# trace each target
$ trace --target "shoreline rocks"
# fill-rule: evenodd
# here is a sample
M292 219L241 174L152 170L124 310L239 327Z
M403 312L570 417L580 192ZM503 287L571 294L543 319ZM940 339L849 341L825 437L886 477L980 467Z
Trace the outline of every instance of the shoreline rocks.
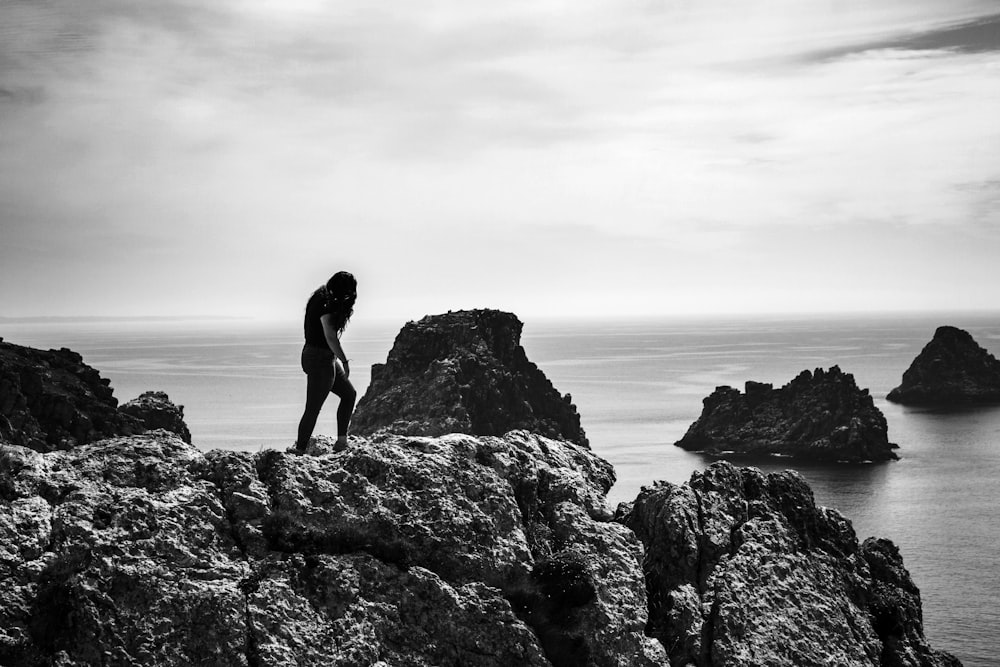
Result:
M937 329L932 339L922 350L903 374L901 384L888 393L887 400L905 405L924 406L961 406L1000 403L1000 361L978 344L968 332L952 326L942 326Z
M118 411L136 418L149 430L164 429L177 434L185 442L191 445L191 434L183 418L183 406L176 405L171 401L166 393L161 391L148 391L122 405Z
M858 388L852 375L834 366L827 370L804 371L783 387L775 390L771 384L748 381L745 386L745 393L728 386L719 387L703 401L702 414L675 445L687 450L718 456L741 455L773 455L827 462L861 462L894 460L899 457L892 451L898 447L889 442L885 417L876 407L867 389Z
M83 362L81 355L66 348L45 351L0 341L0 440L29 447L42 452L70 448L107 437L141 432L145 427L136 417L120 413L108 379L101 377L98 371Z
M671 664L700 667L740 667L746 665L906 665L928 667L952 667L962 664L950 654L930 649L923 634L920 594L905 568L897 548L888 540L869 538L860 546L850 521L834 510L817 507L807 483L794 471L767 474L718 461L683 485L660 482L644 488L633 503L621 505L616 516L642 540L650 614L647 631L667 648Z
M65 450L110 437L137 434L161 428L177 433L187 442L191 443L191 434L183 418L183 406L175 406L164 392L147 392L119 407L108 379L101 377L98 371L84 362L80 354L66 348L46 351L5 342L0 338L0 441L25 446L40 452Z
M356 441L346 451L318 456L200 450L161 430L44 454L20 446L0 445L0 663L14 666L44 664L234 665L287 664L529 665L666 665L663 647L643 633L647 610L639 543L629 529L612 521L604 496L614 479L610 465L581 446L515 430L502 438L458 434L442 437L388 436Z
M373 364L370 387L359 402L352 421L352 432L365 435L381 432L431 436L457 432L478 435L502 435L508 431L521 429L587 446L588 442L570 395L560 395L539 368L528 360L520 341L523 324L513 314L495 310L467 310L426 317L417 322L407 323L398 334L385 364Z
M104 438L52 452L0 441L0 664L16 667L81 664L176 665L337 665L631 667L843 664L880 666L954 667L959 661L928 646L922 633L920 596L891 541L870 539L859 545L849 521L833 510L816 507L808 486L795 472L768 475L718 462L683 486L658 482L612 514L605 499L616 478L612 466L581 443L516 429L497 435L391 433L392 421L337 452L334 440L319 435L305 456L280 452L201 451L168 429ZM518 356L519 321L498 311L475 311L449 327L431 326L394 348L390 361L407 392L437 382L448 397L459 379L475 384L464 392L504 403L534 385L551 389L556 412L529 405L531 418L549 427L580 416ZM165 395L149 393L118 414L147 428L164 410L168 427L183 414ZM474 402L448 404L423 425L435 430L482 407ZM761 385L746 392L758 408L775 390ZM839 383L853 385L853 378L831 371ZM424 371L407 374L407 360ZM406 403L417 418L421 405Z

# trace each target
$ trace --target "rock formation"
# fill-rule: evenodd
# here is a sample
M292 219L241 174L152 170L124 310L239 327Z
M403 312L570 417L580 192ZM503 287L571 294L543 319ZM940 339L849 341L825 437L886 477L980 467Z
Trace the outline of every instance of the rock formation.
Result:
M897 445L888 442L886 419L874 404L867 389L859 389L853 377L835 366L828 370L804 371L782 388L774 389L771 384L746 382L745 393L727 386L719 387L703 401L703 413L676 445L688 450L701 451L715 455L777 455L806 458L811 460L856 462L893 460L899 457L892 451Z
M164 392L147 392L119 408L108 379L102 378L97 370L83 362L81 355L67 348L45 351L7 343L0 339L0 442L22 445L41 452L63 450L112 436L137 434L154 429L165 428L176 433L190 443L191 435L183 418L183 407L174 405Z
M520 343L522 324L513 314L494 310L472 310L427 317L405 325L398 335L386 363L373 366L370 386L358 405L352 423L352 432L362 434L381 432L416 435L439 435L456 432L480 435L501 435L511 430L524 429L548 437L559 438L587 446L587 440L580 423L580 417L569 395L561 396L537 366L528 360Z
M956 327L942 326L937 329L932 339L923 349L903 374L901 384L886 395L888 400L909 405L968 405L1000 402L1000 361L976 343L969 333Z
M659 482L613 516L605 504L615 471L583 444L514 429L501 436L392 434L381 429L338 453L329 438L315 438L306 456L280 452L200 451L167 429L86 442L66 450L41 452L19 444L0 443L0 665L15 667L51 665L261 665L627 667L785 665L952 666L959 662L928 647L922 633L920 598L894 546L883 539L859 544L848 521L832 510L816 508L807 485L794 473L771 475L718 463L680 487ZM485 383L458 393L504 401L533 383L509 369L540 375L516 345L520 324L504 314L479 311L457 316L477 325L450 330L463 344L449 344L444 326L398 339L382 379L424 354L427 379L446 385L459 379ZM533 405L529 414L540 424L559 424L569 403L559 398L554 416ZM426 391L419 375L399 375L410 391ZM422 399L400 392L389 405L417 406ZM53 363L42 353L36 373L49 373ZM136 406L170 402L144 394ZM423 421L412 411L402 425ZM438 372L450 364L463 371Z
M671 665L711 667L846 665L946 667L961 664L952 655L930 649L923 635L920 595L904 567L896 546L886 540L870 538L860 546L850 522L834 510L816 507L811 490L796 472L763 475L759 470L717 462L682 486L662 482L644 488L633 504L619 506L618 518L636 533L645 547L644 565L650 606L648 632L667 648Z
M67 349L43 351L0 341L0 440L29 447L42 452L69 448L106 437L140 432L144 428L142 423L132 416L120 413L108 380L100 377L99 372L84 363L80 354Z
M579 445L514 431L501 438L454 435L437 438L390 435L355 443L345 452L315 456L217 451L205 454L164 430L43 454L18 446L0 445L0 664L241 665L666 665L662 647L643 633L647 610L639 543L629 529L611 520L603 497L615 478L611 466Z
M183 418L183 406L175 405L163 391L148 391L122 405L119 411L136 418L149 430L164 429L179 435L186 443L191 444L191 434Z

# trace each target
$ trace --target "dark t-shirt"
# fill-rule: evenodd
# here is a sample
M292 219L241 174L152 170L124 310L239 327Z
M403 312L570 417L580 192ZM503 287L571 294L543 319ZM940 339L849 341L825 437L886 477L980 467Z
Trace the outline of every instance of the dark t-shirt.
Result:
M312 294L307 303L304 321L304 332L306 344L322 348L329 349L324 332L321 317L325 314L333 314L322 289Z

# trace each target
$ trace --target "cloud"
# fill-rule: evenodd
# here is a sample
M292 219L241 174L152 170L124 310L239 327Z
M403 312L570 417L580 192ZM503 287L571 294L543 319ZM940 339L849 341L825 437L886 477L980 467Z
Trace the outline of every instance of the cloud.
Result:
M842 242L865 229L949 228L989 238L998 221L996 192L999 92L995 84L1000 58L980 33L996 18L989 2L965 0L943 7L937 2L888 0L875 6L825 0L762 2L516 2L485 6L440 0L429 4L236 1L207 4L175 0L149 6L118 0L98 0L85 6L66 1L6 2L0 11L0 202L5 241L0 253L6 275L24 276L41 257L52 274L84 275L96 261L101 280L77 279L80 290L95 295L108 280L120 282L123 297L111 306L91 297L71 300L79 309L148 308L154 292L157 310L192 311L187 296L196 288L208 309L276 309L340 261L359 261L384 288L379 297L400 307L485 296L525 304L542 295L583 307L597 295L638 309L664 286L694 286L672 294L690 309L725 305L727 286L753 272L741 256L779 265L809 252L810 234L774 230L819 230ZM39 294L0 287L4 301L30 311ZM592 266L623 279L628 285L605 288ZM747 285L772 286L788 279L777 273ZM505 268L519 257L525 267L512 276ZM754 241L764 236L776 239L770 248Z
M866 51L890 49L913 51L931 51L946 50L961 53L979 53L1000 51L1000 15L989 15L975 18L893 35L879 40L850 44L826 51L821 50L808 54L808 58L816 60L828 60Z

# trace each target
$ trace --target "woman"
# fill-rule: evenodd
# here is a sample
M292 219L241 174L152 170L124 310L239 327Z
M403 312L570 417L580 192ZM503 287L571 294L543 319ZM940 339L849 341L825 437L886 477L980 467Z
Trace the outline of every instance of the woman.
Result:
M305 408L298 429L298 436L295 447L297 452L304 453L309 443L321 409L329 393L335 393L341 401L337 411L337 437L335 451L346 449L348 428L356 398L356 391L349 379L350 371L349 362L340 343L340 338L352 314L356 298L357 282L351 273L342 271L333 275L326 284L315 291L308 300L304 320L305 343L301 357L302 367L307 376L307 387Z

